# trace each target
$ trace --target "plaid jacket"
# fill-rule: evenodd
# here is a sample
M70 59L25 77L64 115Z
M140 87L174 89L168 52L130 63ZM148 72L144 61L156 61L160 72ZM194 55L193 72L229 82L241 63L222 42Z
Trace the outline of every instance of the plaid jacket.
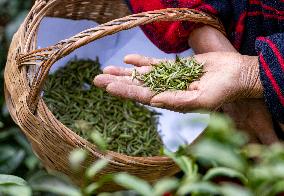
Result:
M238 51L242 54L259 56L261 81L264 87L264 95L269 108L274 118L280 122L284 123L284 0L126 0L134 14L136 13L158 9L173 7L181 7L197 9L219 17L225 27L231 42ZM191 31L194 27L194 24L189 22L158 22L141 27L149 39L158 47L162 50L168 53L176 53L181 52L189 48L187 40Z

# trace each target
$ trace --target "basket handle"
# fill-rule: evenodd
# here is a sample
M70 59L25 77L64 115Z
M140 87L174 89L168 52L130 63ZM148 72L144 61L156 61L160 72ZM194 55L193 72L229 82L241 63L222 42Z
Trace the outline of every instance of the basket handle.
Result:
M170 8L166 9L146 12L123 17L84 31L68 39L60 41L60 42L53 46L33 51L27 54L18 56L17 61L18 66L38 65L39 67L33 79L27 101L28 106L33 113L36 111L41 92L44 82L48 75L50 69L53 64L60 59L69 54L78 48L103 37L109 35L141 25L143 25L157 21L191 21L197 23L201 23L209 25L219 30L224 34L226 34L222 25L217 18L211 16L200 11L184 8Z

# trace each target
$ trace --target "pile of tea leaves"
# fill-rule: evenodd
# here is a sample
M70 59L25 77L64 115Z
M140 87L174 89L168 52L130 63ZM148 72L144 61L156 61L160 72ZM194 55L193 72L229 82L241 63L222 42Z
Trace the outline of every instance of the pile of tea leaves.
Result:
M157 129L158 118L159 114L135 102L118 98L110 95L105 91L94 86L92 82L96 75L102 73L99 61L85 60L75 60L69 62L65 67L58 70L53 74L49 75L44 88L44 99L49 108L59 121L79 135L89 141L93 132L99 133L107 144L107 149L132 156L154 156L159 155L163 144Z
M203 64L198 63L194 58L181 58L177 56L175 61L163 61L158 64L153 65L153 69L149 72L145 74L139 74L135 69L133 73L133 77L144 83L144 86L148 87L157 94L165 91L172 90L187 90L190 84L195 81L199 79L203 74Z

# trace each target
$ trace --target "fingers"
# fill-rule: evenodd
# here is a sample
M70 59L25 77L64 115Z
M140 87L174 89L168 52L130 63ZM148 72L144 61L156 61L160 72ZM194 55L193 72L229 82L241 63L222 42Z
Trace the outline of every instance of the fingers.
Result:
M200 92L198 91L168 91L159 94L152 98L151 103L151 105L155 107L166 108L171 110L184 112L198 109L202 109L198 98L200 97Z
M143 84L139 81L135 79L134 79L130 76L115 76L107 74L103 74L96 76L94 80L94 84L98 87L101 88L105 88L110 84L116 82L120 82L124 84L133 85L141 85Z
M138 67L147 66L149 66L160 63L163 60L147 57L140 55L135 54L131 54L126 56L125 55L124 61L126 64L130 64L134 65Z
M115 82L109 84L106 89L109 94L123 98L132 100L145 104L149 104L151 99L154 95L154 93L148 88L140 86L126 84L122 82Z
M104 74L108 74L118 76L131 76L134 70L135 68L136 70L139 74L145 74L151 71L152 67L151 66L147 66L132 68L127 68L111 66L107 66L109 67L106 67L103 71Z

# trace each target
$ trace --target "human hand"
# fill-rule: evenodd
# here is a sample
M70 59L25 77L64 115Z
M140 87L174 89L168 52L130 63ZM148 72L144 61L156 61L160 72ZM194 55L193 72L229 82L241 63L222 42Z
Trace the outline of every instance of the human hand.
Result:
M258 62L258 57L244 56L237 53L215 52L197 55L194 57L197 62L204 63L204 69L205 73L199 80L192 83L187 91L167 91L156 95L152 92L140 82L136 80L132 80L131 76L133 69L114 67L108 67L104 69L104 74L97 76L94 81L95 85L102 88L105 88L110 94L124 98L131 99L139 102L157 107L170 109L175 111L186 112L198 109L211 109L213 110L221 106L222 104L230 102L243 98L257 98L262 96L262 86L259 79ZM143 74L150 70L151 70L151 65L159 62L160 60L145 57L137 55L128 55L125 59L126 63L135 65L138 72Z
M234 120L236 127L240 130L246 131L249 136L250 142L256 143L260 143L269 145L273 143L278 142L279 140L275 132L271 115L268 111L267 107L263 99L243 99L233 103L225 104L222 107L223 112L230 116Z
M222 108L223 112L230 116L234 121L238 129L246 131L249 136L251 142L260 142L264 144L270 144L279 141L275 132L273 124L271 115L268 111L267 107L263 99L242 99L231 103L223 104L221 108ZM189 44L196 54L212 52L237 52L237 51L226 37L220 32L214 28L210 26L203 26L193 30L188 40ZM284 125L283 128L284 131Z

